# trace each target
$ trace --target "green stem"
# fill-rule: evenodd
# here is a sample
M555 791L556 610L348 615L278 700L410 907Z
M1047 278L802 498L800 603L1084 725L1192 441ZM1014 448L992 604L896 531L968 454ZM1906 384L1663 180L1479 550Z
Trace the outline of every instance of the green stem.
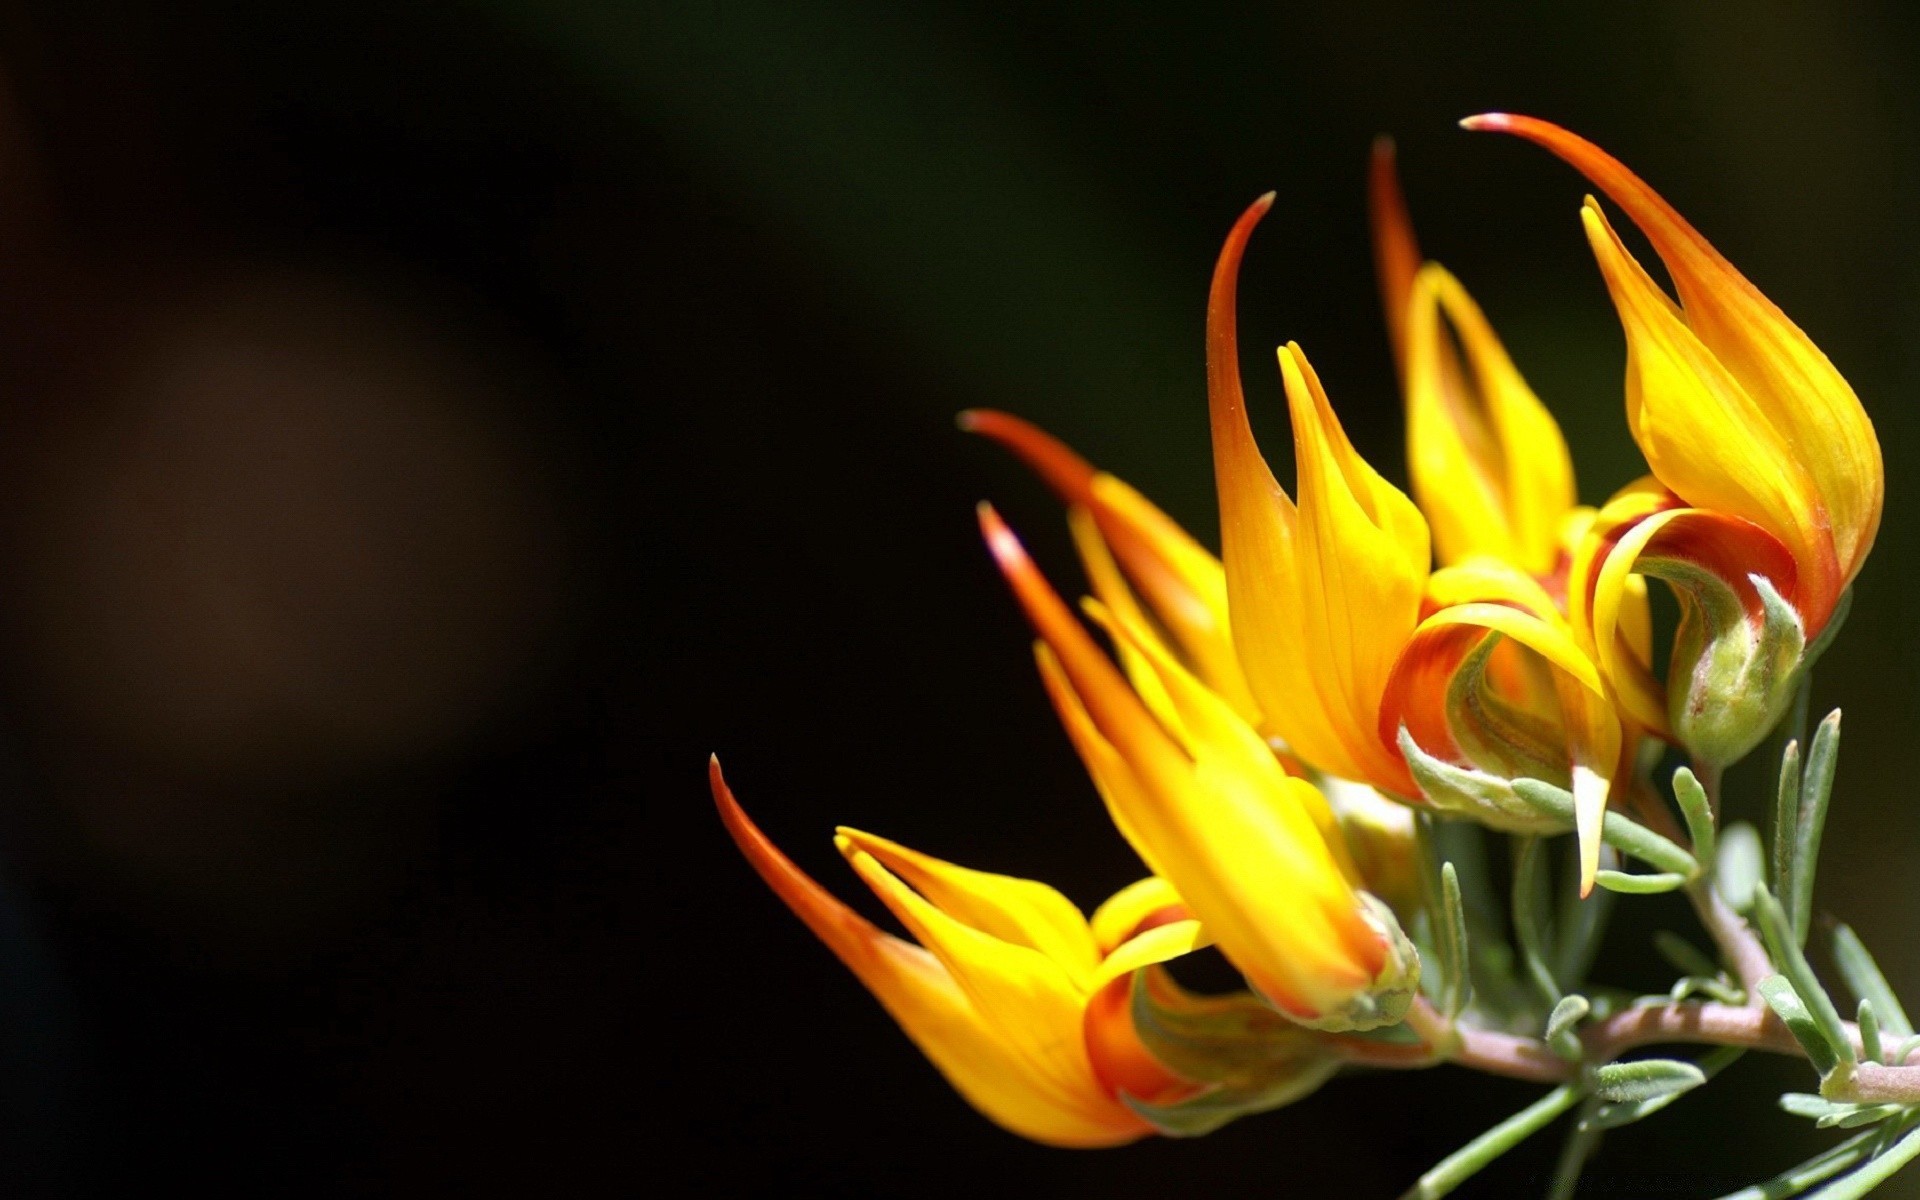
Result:
M1600 1102L1590 1097L1583 1106L1581 1114L1566 1139L1550 1185L1545 1195L1545 1200L1570 1200L1574 1196L1582 1171L1597 1148L1603 1131L1589 1120L1598 1110Z
M1582 1093L1575 1085L1565 1084L1491 1128L1425 1173L1410 1190L1403 1195L1402 1200L1433 1200L1446 1195L1508 1151L1570 1109L1580 1100Z

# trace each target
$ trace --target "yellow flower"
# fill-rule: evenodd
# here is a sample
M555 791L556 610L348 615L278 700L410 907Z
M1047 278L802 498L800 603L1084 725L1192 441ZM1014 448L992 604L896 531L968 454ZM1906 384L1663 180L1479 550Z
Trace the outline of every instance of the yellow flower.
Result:
M985 1116L1018 1135L1053 1145L1083 1148L1123 1144L1155 1130L1123 1097L1150 1104L1172 1104L1195 1092L1195 1086L1160 1065L1132 1033L1127 995L1131 973L1204 945L1204 934L1164 883L1152 879L1122 891L1089 920L1055 890L1036 882L961 868L863 832L843 828L835 841L854 869L919 943L886 934L848 908L795 866L745 815L713 760L709 780L722 819L746 859L783 901L855 974L962 1096Z
M1474 556L1492 556L1542 578L1564 565L1561 532L1576 503L1572 462L1561 430L1519 373L1483 315L1462 286L1440 264L1422 261L1394 168L1391 142L1376 144L1370 181L1370 204L1384 305L1406 401L1410 479L1414 497L1430 523L1439 560L1446 565Z
M1673 732L1705 761L1721 765L1739 758L1772 727L1871 548L1881 517L1885 478L1877 438L1857 396L1823 353L1660 196L1605 151L1555 125L1525 117L1491 113L1463 122L1468 128L1510 132L1538 143L1570 163L1617 203L1653 245L1675 286L1677 304L1648 276L1590 197L1582 210L1583 225L1627 335L1626 406L1629 426L1667 500L1646 486L1630 489L1602 514L1597 536L1608 539L1605 557L1586 555L1582 599L1604 662L1606 639L1598 633L1619 589L1633 572L1665 577L1681 591L1690 626L1677 645L1669 679L1686 682L1666 704ZM1644 721L1653 716L1645 682L1628 670L1608 668L1609 682ZM1791 560L1791 569L1779 565L1776 543Z
M1208 389L1225 570L1233 639L1249 688L1269 731L1313 767L1405 797L1417 794L1404 761L1379 735L1379 707L1393 662L1417 624L1430 562L1428 525L1414 504L1360 458L1337 421L1320 382L1296 344L1281 348L1279 360L1293 425L1299 496L1298 506L1276 482L1251 433L1239 376L1235 307L1239 266L1253 228L1271 205L1271 194L1251 206L1231 231L1214 274L1208 313Z
M997 515L983 505L981 520L991 550L1040 636L1037 657L1050 696L1118 827L1154 874L1168 881L1255 990L1274 1007L1303 1024L1330 1030L1371 1028L1400 1020L1417 984L1418 959L1387 906L1363 890L1335 815L1320 792L1304 780L1290 776L1256 730L1174 658L1150 628L1094 602L1090 610L1115 639L1140 656L1155 677L1156 703L1135 692L1045 580Z

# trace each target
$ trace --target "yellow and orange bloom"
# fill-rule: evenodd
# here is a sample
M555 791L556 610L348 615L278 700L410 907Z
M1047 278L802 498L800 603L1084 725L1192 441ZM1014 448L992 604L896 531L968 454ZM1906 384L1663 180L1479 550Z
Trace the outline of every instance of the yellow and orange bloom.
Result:
M1032 1140L1068 1148L1120 1145L1154 1132L1200 1133L1242 1113L1276 1107L1305 1095L1338 1070L1340 1057L1311 1033L1273 1017L1262 1025L1243 1017L1223 1032L1221 1013L1244 1010L1245 1000L1192 996L1151 967L1207 944L1205 934L1171 887L1152 876L1118 892L1088 919L1056 890L1038 882L962 868L859 830L840 829L835 842L853 868L916 940L911 942L882 931L834 897L784 856L740 808L714 760L709 780L722 820L745 857L776 894L862 982L963 1098L996 1124ZM1154 1046L1188 1073L1179 1074L1156 1054Z
M1628 349L1626 406L1629 428L1667 500L1645 487L1632 488L1603 512L1574 587L1600 658L1609 659L1603 629L1625 581L1637 572L1670 580L1681 596L1690 624L1671 661L1665 725L1702 761L1722 766L1743 756L1776 722L1871 548L1880 521L1885 475L1874 429L1851 387L1810 339L1641 179L1595 145L1545 121L1491 113L1463 122L1469 128L1512 133L1538 143L1571 164L1621 207L1650 242L1673 280L1677 303L1648 276L1591 197L1582 210L1583 225L1624 328ZM1648 681L1624 665L1609 668L1609 681L1638 718L1655 728Z
M1171 909L1170 897L1133 888L1116 898L1118 907L1095 918L1110 940L1104 947L1086 918L1057 891L1035 882L960 868L858 831L842 830L835 841L857 873L913 935L918 944L887 934L854 912L800 870L751 823L727 786L715 761L709 770L716 805L739 849L772 889L865 985L962 1096L988 1118L1017 1134L1049 1144L1083 1147L1123 1144L1153 1131L1120 1097L1122 1092L1159 1103L1193 1091L1191 1084L1160 1068L1127 1032L1125 1004L1098 1001L1109 984L1124 988L1131 970L1185 953L1204 941L1197 922ZM1135 937L1115 942L1111 930Z
M990 548L1041 638L1036 650L1044 683L1115 824L1154 873L1171 884L1225 955L1268 1003L1300 1024L1328 1030L1369 1029L1399 1021L1415 991L1420 963L1388 906L1364 890L1336 814L1313 784L1288 773L1259 732L1177 661L1152 630L1095 602L1089 608L1117 642L1128 645L1154 677L1152 690L1136 691L1059 598L991 508L982 508L982 523Z

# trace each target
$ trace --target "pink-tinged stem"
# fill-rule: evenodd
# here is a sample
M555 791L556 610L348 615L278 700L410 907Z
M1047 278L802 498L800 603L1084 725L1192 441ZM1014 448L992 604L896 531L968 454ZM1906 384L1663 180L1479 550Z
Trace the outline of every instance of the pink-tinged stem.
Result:
M1864 1061L1856 1067L1850 1081L1842 1084L1831 1098L1860 1103L1894 1103L1907 1104L1920 1103L1920 1066L1885 1066Z
M1432 1054L1439 1059L1488 1073L1541 1082L1558 1082L1570 1077L1573 1068L1536 1039L1458 1025L1447 1020L1423 998L1416 998L1408 1012L1407 1023L1432 1050Z

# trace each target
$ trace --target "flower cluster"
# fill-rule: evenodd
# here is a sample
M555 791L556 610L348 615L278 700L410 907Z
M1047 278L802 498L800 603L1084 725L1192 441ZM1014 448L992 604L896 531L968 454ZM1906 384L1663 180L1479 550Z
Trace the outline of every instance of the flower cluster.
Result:
M1649 470L1598 508L1580 506L1566 440L1460 282L1420 254L1386 145L1376 149L1370 188L1378 273L1406 413L1409 497L1356 453L1307 354L1290 342L1276 354L1292 426L1295 491L1281 487L1250 427L1239 372L1235 299L1242 255L1274 196L1258 199L1231 229L1214 271L1207 312L1207 387L1222 542L1218 558L1136 491L1016 416L976 410L961 423L1019 454L1061 497L1092 594L1075 610L1054 590L992 507L979 510L986 543L1033 628L1039 677L1113 821L1149 874L1087 916L1047 885L958 867L861 831L840 830L839 849L913 940L880 931L795 868L748 820L713 765L713 794L738 847L778 895L863 982L953 1085L987 1117L1028 1138L1069 1147L1119 1144L1150 1133L1189 1134L1300 1098L1349 1062L1449 1054L1432 959L1449 944L1443 893L1415 842L1435 821L1464 821L1522 837L1574 833L1578 889L1650 890L1608 844L1656 863L1664 845L1693 880L1693 860L1649 827L1675 828L1648 780L1652 763L1674 746L1708 784L1770 733L1841 617L1880 520L1884 476L1875 433L1852 389L1817 347L1650 187L1595 145L1542 120L1489 114L1464 125L1528 138L1573 165L1645 236L1673 284L1671 296L1623 243L1601 204L1589 196L1580 218L1626 337L1626 419ZM1212 945L1245 977L1243 993L1197 996L1174 980L1165 963ZM1681 614L1664 670L1655 662L1647 580L1669 585Z

